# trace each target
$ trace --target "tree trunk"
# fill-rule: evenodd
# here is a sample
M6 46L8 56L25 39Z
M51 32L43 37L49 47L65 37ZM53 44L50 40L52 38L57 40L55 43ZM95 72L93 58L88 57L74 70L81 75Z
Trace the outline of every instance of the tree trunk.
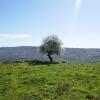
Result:
M52 58L50 54L48 54L48 57L50 61L51 64L52 62Z

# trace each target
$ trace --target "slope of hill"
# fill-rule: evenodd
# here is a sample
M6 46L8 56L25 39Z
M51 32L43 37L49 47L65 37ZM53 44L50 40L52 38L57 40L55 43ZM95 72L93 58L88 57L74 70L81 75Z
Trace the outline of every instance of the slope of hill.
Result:
M38 47L24 46L20 47L4 47L0 48L0 61L9 61L24 60L46 60L46 61L48 60L47 56L45 56L41 55L38 51ZM65 54L59 57L60 56L54 56L54 60L69 62L92 62L90 63L95 62L100 62L100 49L83 49L79 48L81 49L77 48L65 48Z
M24 63L0 63L0 100L100 100L100 64L68 64L64 63L52 64L34 64L36 63L31 64L27 62L22 62Z

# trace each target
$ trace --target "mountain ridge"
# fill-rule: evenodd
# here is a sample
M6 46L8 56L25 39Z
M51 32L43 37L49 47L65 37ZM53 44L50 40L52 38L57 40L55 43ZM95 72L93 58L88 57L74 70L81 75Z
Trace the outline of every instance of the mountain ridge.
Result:
M28 60L35 60L48 61L48 57L46 56L41 55L38 51L38 46L18 46L16 47L0 47L0 62L7 61L13 61ZM53 58L55 61L59 61L72 62L78 62L93 63L100 62L100 49L98 48L65 48L65 52L64 55L58 56L53 56Z

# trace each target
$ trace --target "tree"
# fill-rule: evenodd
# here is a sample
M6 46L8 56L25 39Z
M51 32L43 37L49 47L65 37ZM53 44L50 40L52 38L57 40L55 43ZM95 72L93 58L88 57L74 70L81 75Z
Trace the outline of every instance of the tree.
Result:
M62 43L57 36L53 35L52 35L50 36L49 36L43 39L41 46L39 48L40 53L47 55L50 61L51 64L53 60L52 55L61 55L63 50L62 46L61 48Z

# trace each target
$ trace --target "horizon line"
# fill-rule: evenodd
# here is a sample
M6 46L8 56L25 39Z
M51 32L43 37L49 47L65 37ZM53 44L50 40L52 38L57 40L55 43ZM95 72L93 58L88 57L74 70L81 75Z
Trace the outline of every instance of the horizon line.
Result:
M40 47L36 45L32 46L33 45L23 45L21 46L0 46L0 48L8 48L13 47L11 48L16 47L14 48L19 47ZM63 48L71 48L76 49L74 48L79 49L100 49L98 46L98 48L96 47L97 48L93 47L87 47L89 48L85 47L68 47L64 46Z

